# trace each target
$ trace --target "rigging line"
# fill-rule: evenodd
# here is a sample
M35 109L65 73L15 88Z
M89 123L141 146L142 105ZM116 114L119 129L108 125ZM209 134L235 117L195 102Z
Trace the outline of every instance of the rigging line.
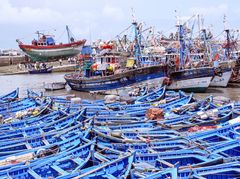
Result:
M65 32L65 30L64 30L59 37L58 37L56 41L59 41L62 37Z
M218 38L218 37L224 33L224 32L223 30L220 34L212 38L214 39Z
M161 31L162 34L169 32L171 30L177 28L174 26L168 29L169 30ZM158 33L159 33L159 32L158 31Z
M118 34L115 38L117 38L122 34L131 28L132 24L129 26L124 30Z

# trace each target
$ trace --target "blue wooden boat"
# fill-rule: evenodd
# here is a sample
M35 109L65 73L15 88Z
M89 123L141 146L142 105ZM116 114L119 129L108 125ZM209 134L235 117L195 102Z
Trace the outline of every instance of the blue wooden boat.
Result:
M95 116L93 117L94 119L94 125L100 126L102 125L121 124L132 123L142 121L144 121L144 118L138 117L123 117L125 116L121 117L121 116L119 117L115 116L113 117L109 116L111 117L105 116Z
M47 125L41 124L43 125L21 128L23 129L13 130L1 130L2 134L0 140L1 141L0 148L3 148L3 150L9 150L10 147L5 147L8 146L13 146L11 150L19 150L23 148L27 149L27 144L30 148L32 146L43 145L47 143L47 141L46 140L42 142L40 141L46 139L47 136L49 139L54 138L55 135L58 135L71 132L72 131L77 131L83 126L81 123L77 125L77 121L81 122L81 117L82 113L78 114L73 115L54 121L53 121ZM70 126L74 125L74 127Z
M157 178L159 179L172 178L176 179L179 178L183 179L196 178L201 178L216 179L220 178L225 179L234 179L239 177L240 171L240 162L238 161L234 161L236 162L231 162L209 166L207 166L196 168L191 168L183 170L180 170L176 167L172 166L165 170L159 170L155 172L140 172L136 170L133 170L131 174L131 178L136 179L153 179Z
M172 113L173 112L177 114L182 115L188 113L186 114L191 114L196 112L199 111L205 111L211 108L212 107L211 105L213 102L213 96L209 96L202 100L197 101L184 105L183 105L180 107L172 109Z
M43 93L41 92L42 93L38 93L30 89L27 89L27 94L28 98L39 98L43 97Z
M32 161L31 160L29 165L19 165L5 171L0 172L0 177L9 176L13 178L45 178L54 177L52 178L63 177L69 174L82 169L88 162L91 156L91 152L93 149L92 141L90 143L74 148L68 151L61 152L52 156L49 157L36 159Z
M195 149L190 150L188 149L182 149L180 150L167 152L151 153L145 154L147 153L137 153L135 157L135 162L138 163L147 163L159 169L165 168L169 168L171 166L178 165L178 168L185 168L190 166L193 167L201 165L204 165L210 162L217 161L222 158L221 157L221 156L214 154L210 154L205 151L203 151ZM145 170L144 165L143 166L139 165L139 168L141 168L141 170Z
M152 124L148 124L144 125L136 125L132 127L126 126L128 127L124 126L114 127L115 131L109 128L106 131L105 128L100 129L95 127L93 130L96 135L98 140L103 142L120 143L138 143L147 142L145 143L160 142L167 141L179 139L183 139L178 133L168 132L164 132L164 128L156 127L157 128L152 127ZM155 131L160 131L158 130L163 130L163 132L157 132Z
M219 178L220 175L222 177L220 178L229 179L238 178L240 174L240 163L238 160L237 162L233 162L216 165L203 167L198 168L194 169L188 169L181 171L178 172L178 177L185 179L190 178L188 177L203 178L211 178L215 179Z
M60 129L63 131L49 132L47 133L42 136L40 135L39 134L34 136L34 135L30 137L22 138L10 141L1 142L0 149L0 156L2 156L13 155L13 154L25 151L30 151L28 150L34 149L45 148L50 145L57 144L63 141L67 138L71 138L71 136L76 136L80 137L83 136L83 135L80 129L81 129L81 126L78 125L77 127L74 127L66 129ZM81 134L80 136L78 135Z
M30 69L28 70L29 74L41 74L48 73L52 73L53 67L54 66L50 66L50 67L39 69Z
M57 143L48 145L33 149L22 151L10 156L1 156L0 159L0 171L4 171L8 170L17 166L25 166L27 161L29 166L29 164L39 164L39 161L44 162L42 161L50 160L55 157L61 155L65 155L67 151L68 152L80 147L81 147L87 143L88 143L81 134L77 134L62 141ZM11 159L13 155L14 157L15 158Z
M96 115L99 116L112 116L110 115L119 116L125 116L140 117L145 116L146 111L150 108L155 106L150 105L152 104L150 103L145 103L141 104L125 105L121 107L123 109L114 111L110 110L97 110L97 108L93 108L93 110L91 110L87 108L86 114L88 117ZM190 95L170 102L166 104L160 104L154 107L158 107L163 109L167 111L172 110L170 109L174 108L187 104L192 101L192 94L190 94Z
M20 106L25 104L29 102L35 101L35 100L27 98L22 98L24 99L21 99L14 101L6 103L1 103L0 105L2 111L4 108L12 108ZM37 103L37 100L36 101Z
M160 88L143 96L139 97L135 100L135 103L145 103L154 102L159 100L163 98L165 93L165 87L161 87L163 88Z
M4 103L16 100L18 98L19 94L19 88L17 88L17 89L7 94L0 96L0 104L3 103Z
M53 136L61 131L64 132L68 132L73 130L78 130L78 129L83 126L80 124L76 125L75 124L76 129L71 127L63 128L65 127L60 128L56 126L53 125L53 126L45 128L43 127L34 127L36 128L31 127L27 127L22 129L11 131L0 131L5 134L0 137L1 144L0 146L4 145L5 146L6 144L11 145L17 143L21 143L21 141L23 141L27 142L29 138L30 141L32 137L43 137L41 136L42 134L46 135Z
M159 152L174 151L184 149L192 148L192 147L187 140L180 139L180 140L171 141L155 142L153 141L137 143L112 143L98 142L98 145L102 145L105 147L113 148L114 149L120 151L125 152L133 150L137 152L138 153L142 153Z
M10 114L12 114L17 113L15 112L27 110L31 108L34 108L38 106L43 105L45 106L49 104L51 102L47 100L43 103L40 101L33 99L27 98L26 98L16 101L5 104L6 103L0 104L0 114L6 118L7 117L14 116Z
M122 179L127 178L128 174L129 175L134 159L134 154L128 154L126 155L118 158L118 159L111 161L95 166L87 168L64 177L60 177L63 179L68 178L72 178L76 179L83 178L95 179L100 178L118 178Z
M25 127L28 127L36 125L40 125L44 123L46 124L58 119L66 116L67 114L60 110L56 110L58 111L53 111L41 116L26 118L25 118L22 120L13 122L0 125L0 131L7 130L14 130L21 129Z
M166 127L169 126L170 129L178 130L179 131L183 131L189 129L190 127L197 126L209 126L216 125L220 123L223 123L231 119L232 117L232 105L227 105L222 107L206 111L207 112L201 111L196 113L190 116L187 115L183 116L177 117L173 119L164 120L159 122L160 123Z
M188 96L184 92L180 91L178 92L170 91L166 91L166 89L163 98L164 99L157 102L154 103L154 102L139 103L135 104L122 104L118 102L113 103L105 105L110 109L117 110L121 110L136 107L145 107L153 105L158 106L169 103ZM154 98L155 94L153 93L151 96ZM149 98L151 98L150 95Z

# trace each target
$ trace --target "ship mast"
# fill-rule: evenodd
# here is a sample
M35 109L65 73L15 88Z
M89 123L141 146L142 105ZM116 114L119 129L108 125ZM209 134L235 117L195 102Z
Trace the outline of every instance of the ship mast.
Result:
M207 56L209 61L211 61L210 55L210 51L208 47L210 47L208 45L207 38L206 29L202 29L204 40L205 51L205 55Z
M136 20L135 21L134 13L132 14L133 20L132 24L134 28L135 42L135 54L136 64L139 65L140 58L141 54L140 43L141 45L141 36L139 32L140 30L140 28Z
M67 33L68 37L68 43L70 43L74 42L73 34L71 32L68 26L66 26Z
M179 50L180 56L180 68L181 70L184 66L184 62L185 60L184 58L185 48L184 33L184 28L181 20L177 13L177 12L175 9L176 17L175 15L176 19L176 27L178 28L179 34L178 38L180 45L180 52Z
M184 57L185 55L184 56L185 47L184 36L183 38L184 32L183 33L184 29L183 31L183 26L181 23L179 26L179 35L180 49L180 68L182 69L184 65Z
M231 58L230 57L230 31L227 27L226 15L225 14L223 19L224 27L224 31L226 32L227 38L226 51L227 59Z

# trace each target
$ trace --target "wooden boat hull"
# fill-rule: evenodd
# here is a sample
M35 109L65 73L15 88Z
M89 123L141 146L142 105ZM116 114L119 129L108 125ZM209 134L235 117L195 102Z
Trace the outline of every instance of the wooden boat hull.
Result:
M51 67L43 69L35 70L36 69L30 70L29 69L29 74L35 74L48 73L52 73L52 71L53 67L51 65Z
M224 69L223 73L221 77L219 76L214 76L214 77L211 82L210 85L210 86L215 87L227 87L227 86L232 74L232 72L231 68L227 68L229 69Z
M212 77L203 77L201 78L196 78L184 80L174 81L173 82L170 86L167 86L167 89L174 90L180 90L192 92L205 92L209 86L212 79Z
M85 42L85 40L81 41L80 41L67 44L58 45L44 46L40 46L28 45L20 44L19 47L29 56L30 56L33 61L45 61L53 59L61 58L65 58L74 56L80 53Z
M1 96L0 97L0 103L6 103L7 102L12 101L18 98L19 94L19 88L17 88L17 89L5 95Z
M202 67L204 68L189 69L177 71L170 74L171 82L171 83L168 87L167 85L167 89L174 90L180 90L192 92L205 92L209 86L212 79L215 75L215 69L210 67Z
M158 65L157 66L145 67L127 71L120 74L116 74L108 76L91 78L86 78L82 77L77 74L68 74L64 77L67 82L67 83L73 90L82 91L93 91L110 90L119 88L131 85L136 83L143 82L148 80L157 79L160 81L166 76L166 66Z
M45 90L51 91L56 90L66 89L65 88L66 83L64 82L55 82L53 83L44 83L44 86Z

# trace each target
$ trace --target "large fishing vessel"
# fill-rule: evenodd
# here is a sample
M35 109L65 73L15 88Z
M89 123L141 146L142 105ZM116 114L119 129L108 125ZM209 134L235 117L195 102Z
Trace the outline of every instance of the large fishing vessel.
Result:
M133 69L124 71L124 72L107 76L103 76L91 77L90 78L81 76L80 74L68 74L64 77L70 87L75 90L82 91L93 91L108 90L115 89L127 86L133 84L143 82L149 80L158 79L160 84L163 80L163 79L166 75L166 66L162 65L155 65L157 66L152 66Z
M219 75L221 73L220 69L216 69L213 67L205 66L203 60L201 66L190 66L189 69L185 67L188 62L192 60L192 58L190 54L189 53L189 48L186 44L185 39L184 41L186 34L184 24L179 24L181 25L177 25L179 29L179 42L180 46L179 53L171 54L166 55L166 60L167 60L170 67L170 70L168 70L168 77L171 79L169 80L167 88L173 90L180 90L189 91L200 92L204 92L206 91L215 75Z
M38 36L38 40L33 40L31 45L25 44L18 40L17 41L19 45L20 49L21 49L30 57L32 61L39 61L56 60L62 58L62 59L75 56L76 55L80 53L84 44L85 44L86 40L81 40L77 41L71 36L67 25L66 30L67 28L69 42L64 44L62 43L56 44L56 43L52 35L47 35L43 33L37 32Z
M101 55L95 58L95 63L92 64L91 69L85 70L85 76L79 73L71 74L66 74L64 77L67 83L72 89L80 91L90 91L111 90L121 88L126 86L143 82L147 82L148 80L152 80L157 81L157 84L162 84L163 80L166 76L167 72L167 65L161 61L158 57L154 64L147 64L147 66L144 66L143 62L145 58L142 58L141 53L141 38L140 30L138 24L134 21L132 24L135 30L135 38L134 43L135 53L134 57L129 57L127 64L124 68L121 68L114 72L108 68L113 68L119 65L115 64L120 64L120 60L121 56L114 56L109 54L105 55Z

